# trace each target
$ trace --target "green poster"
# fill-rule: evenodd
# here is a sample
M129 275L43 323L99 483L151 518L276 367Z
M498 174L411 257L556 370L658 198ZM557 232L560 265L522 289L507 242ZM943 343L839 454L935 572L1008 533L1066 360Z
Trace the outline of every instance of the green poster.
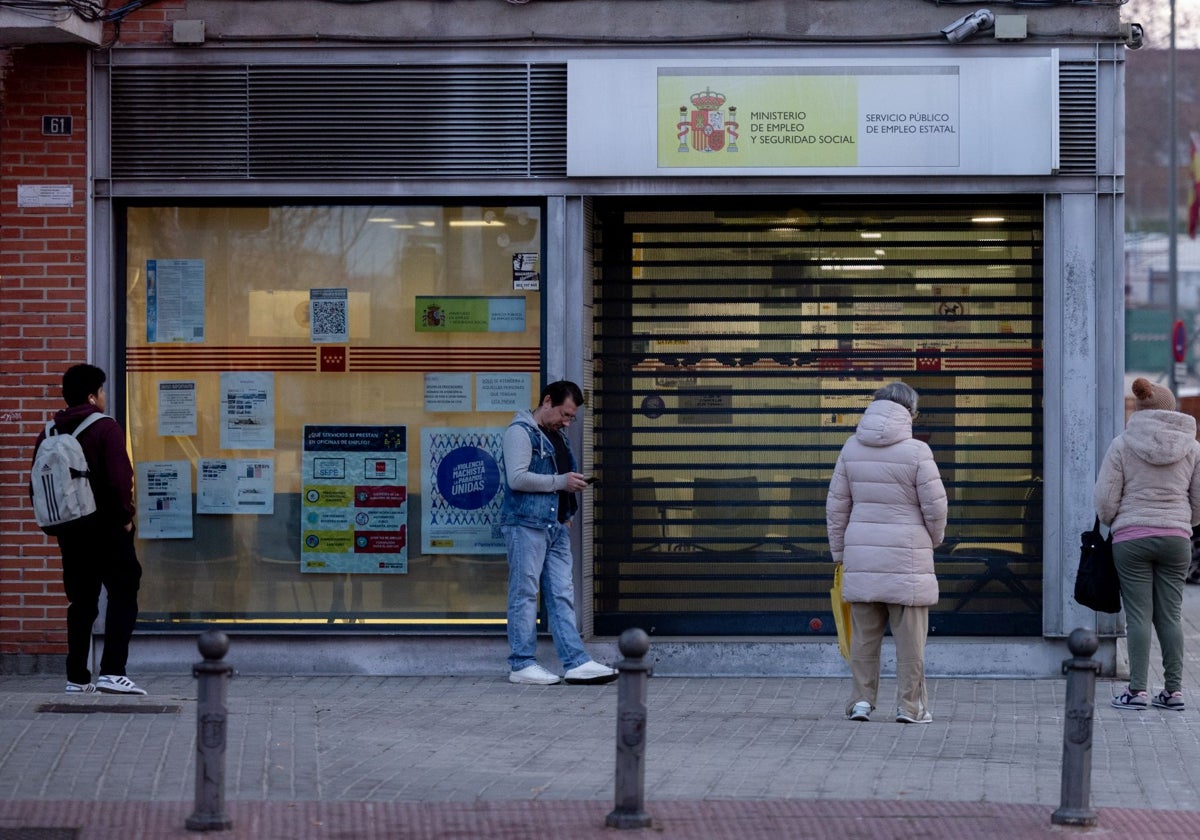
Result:
M415 302L415 331L420 332L525 332L525 297L421 296L417 296Z
M658 165L664 167L850 167L858 164L858 79L853 68L843 71L766 68L735 74L708 73L701 75L691 68L658 75Z

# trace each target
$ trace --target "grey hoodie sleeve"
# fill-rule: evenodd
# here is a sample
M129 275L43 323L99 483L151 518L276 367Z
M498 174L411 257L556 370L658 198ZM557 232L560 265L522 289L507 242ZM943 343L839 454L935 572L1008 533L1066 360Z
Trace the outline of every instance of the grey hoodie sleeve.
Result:
M532 449L528 432L519 424L513 424L506 429L502 443L507 483L514 490L532 493L541 492L545 493L557 491L565 487L566 477L562 475L542 475L529 472L532 455Z
M1192 521L1193 527L1200 523L1200 455L1198 455L1195 462L1189 486L1189 498L1192 514ZM1196 447L1200 447L1199 443Z
M1124 487L1124 478L1122 466L1121 451L1124 443L1119 436L1111 442L1100 467L1093 493L1093 500L1096 513L1101 523L1111 526L1119 510Z

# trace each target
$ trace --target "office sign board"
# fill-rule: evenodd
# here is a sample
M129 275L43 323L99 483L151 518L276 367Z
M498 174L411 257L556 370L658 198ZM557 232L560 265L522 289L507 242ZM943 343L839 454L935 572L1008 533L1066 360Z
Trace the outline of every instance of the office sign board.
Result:
M1058 149L1057 52L1010 58L781 60L716 59L709 61L584 60L568 62L568 174L573 177L621 176L926 175L1049 175L1057 168Z

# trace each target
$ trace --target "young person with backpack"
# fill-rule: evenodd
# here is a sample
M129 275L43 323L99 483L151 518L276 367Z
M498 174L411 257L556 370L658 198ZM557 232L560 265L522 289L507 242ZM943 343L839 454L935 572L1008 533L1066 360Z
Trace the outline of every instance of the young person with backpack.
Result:
M68 407L57 412L35 442L30 491L38 524L57 539L62 556L63 582L67 600L67 693L146 694L125 674L129 645L138 612L137 596L142 571L135 552L133 470L126 448L124 430L106 414L105 372L92 364L78 364L68 369L62 379L62 395ZM101 586L108 592L104 647L95 684L88 666L93 624L98 614ZM78 442L87 470L79 470L78 453L72 441Z

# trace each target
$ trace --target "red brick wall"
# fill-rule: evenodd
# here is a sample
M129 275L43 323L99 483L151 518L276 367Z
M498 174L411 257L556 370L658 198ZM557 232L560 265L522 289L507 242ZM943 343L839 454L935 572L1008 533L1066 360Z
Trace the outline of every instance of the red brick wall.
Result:
M116 37L118 44L140 46L151 44L168 44L172 43L173 22L177 19L186 18L186 0L164 0L166 1L146 5L133 12L119 22L119 27L109 24L105 33L106 41ZM119 8L119 4L109 4Z
M71 364L86 361L87 75L88 50L75 46L38 46L14 50L5 74L0 124L0 368L0 535L0 655L18 654L40 656L65 651L65 600L61 593L57 547L33 524L27 489L31 445L47 414L62 406L60 387L62 371ZM69 185L72 191L73 207L18 207L18 185ZM42 115L70 115L73 119L73 134L68 137L42 137Z
M62 593L58 547L33 524L27 486L33 441L48 415L61 406L61 374L68 366L87 359L87 144L88 112L87 91L89 48L81 45L33 45L0 52L0 380L0 672L64 671L66 601ZM106 27L106 38L120 37L118 43L171 43L171 21L185 9L184 0L175 0L138 10L123 21L119 29ZM71 208L18 207L18 185L69 185L75 202ZM41 117L45 115L73 117L71 137L43 137Z

